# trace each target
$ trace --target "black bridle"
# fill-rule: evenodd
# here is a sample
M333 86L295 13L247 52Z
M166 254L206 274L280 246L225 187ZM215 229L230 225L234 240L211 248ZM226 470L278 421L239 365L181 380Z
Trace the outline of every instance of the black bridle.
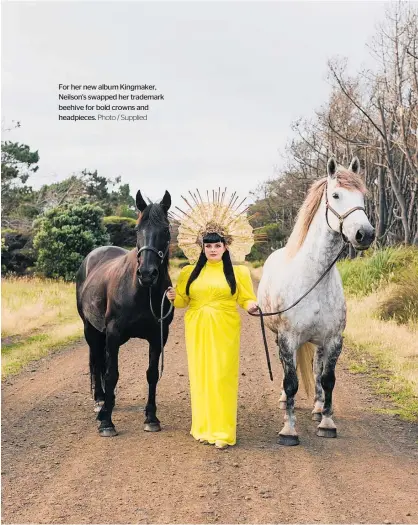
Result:
M164 301L166 297L167 290L164 292L161 303L160 318L155 313L152 304L152 285L149 288L149 299L150 309L151 313L154 318L160 325L161 354L161 371L159 377L160 380L163 374L164 364L164 353L163 330L163 321L169 316L173 309L173 305L170 301L170 306L168 311L164 316ZM160 257L160 264L163 264L164 260L168 253L169 249L170 241L168 241L164 252L161 251L151 246L144 246L137 250L137 254L138 266L139 264L140 255L143 251L147 250L151 251L156 254Z
M328 210L330 210L339 220L340 225L339 232L343 241L343 246L336 257L319 278L301 297L292 304L286 308L275 312L264 313L259 306L257 306L259 313L249 313L253 316L260 317L261 328L265 350L268 368L271 381L273 381L273 378L270 359L269 355L264 323L264 317L276 315L279 315L291 309L301 302L322 280L330 271L341 255L349 243L347 238L342 231L344 219L357 210L361 210L365 212L365 208L360 206L354 207L349 210L342 215L338 214L338 212L331 207L328 201L327 190L327 182L325 185L325 200L326 210L325 215L327 224L330 229L335 232L329 224L328 217Z
M170 241L168 241L167 244L165 251L163 252L151 246L144 246L137 250L137 259L139 264L139 262L140 254L144 251L149 250L147 251L151 251L159 256L161 260L159 264L162 264L167 254L169 249Z

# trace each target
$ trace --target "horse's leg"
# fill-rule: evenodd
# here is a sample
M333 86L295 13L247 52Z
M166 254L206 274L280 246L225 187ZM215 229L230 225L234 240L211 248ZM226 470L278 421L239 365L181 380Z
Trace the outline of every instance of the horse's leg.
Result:
M337 361L342 349L342 336L339 335L327 343L324 348L324 360L321 380L321 384L324 391L324 405L322 411L322 418L320 423L318 426L317 435L321 437L337 437L337 432L336 427L332 418L333 411L332 408L332 395L335 382L335 368Z
M161 352L161 341L159 337L150 339L149 344L149 367L147 371L147 379L149 387L149 391L148 400L145 409L144 431L156 432L161 430L160 422L156 415L157 408L156 405L156 389L159 376L159 360ZM163 343L165 345L168 335L168 330L164 326Z
M284 410L286 409L286 394L284 388L284 377L282 381L282 386L281 395L279 399L279 409ZM275 342L278 348L279 348L279 344L278 335L277 333L275 337ZM279 357L280 359L280 354Z
M116 430L111 418L113 409L115 404L115 388L119 377L118 364L118 357L120 342L119 334L114 322L107 325L106 334L106 370L104 380L105 386L104 391L104 403L97 417L100 422L99 429L100 436L105 437L112 437L117 435Z
M287 446L299 445L299 439L295 427L296 418L294 412L294 398L298 389L298 380L296 370L296 353L297 347L284 335L278 339L279 353L280 359L283 365L284 375L283 385L286 396L286 412L284 417L285 425L279 433L278 443Z
M91 381L91 385L95 403L94 411L97 412L99 411L104 402L103 378L105 371L105 356L106 336L94 328L88 321L84 321L84 330L85 338L89 346L89 364Z
M279 402L279 409L284 410L286 410L286 403L287 399L285 390L284 389L284 380L283 378L282 384L281 397L280 395Z
M322 347L317 347L314 358L313 366L313 370L315 383L315 388L314 407L312 413L312 419L315 421L321 421L322 417L322 411L324 403L324 392L322 387L321 380L323 368L323 363L324 351Z

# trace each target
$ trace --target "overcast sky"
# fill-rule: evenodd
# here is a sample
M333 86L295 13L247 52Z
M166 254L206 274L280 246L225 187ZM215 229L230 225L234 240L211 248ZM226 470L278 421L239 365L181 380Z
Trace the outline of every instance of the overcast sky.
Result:
M13 120L21 122L21 128L2 136L3 140L21 141L40 152L39 172L27 181L35 187L63 179L86 168L108 177L121 176L129 185L134 196L138 188L153 200L160 199L166 188L181 208L180 194L197 187L202 191L219 186L238 191L243 197L260 183L273 175L273 165L282 163L280 155L291 135L290 124L299 117L308 117L327 100L330 87L326 80L328 59L337 55L348 57L352 70L373 65L366 46L373 34L376 23L382 20L387 3L375 1L363 2L99 2L8 2L2 4L2 118L6 128ZM166 100L153 103L146 122L99 121L71 122L58 120L58 88L59 84L154 84Z

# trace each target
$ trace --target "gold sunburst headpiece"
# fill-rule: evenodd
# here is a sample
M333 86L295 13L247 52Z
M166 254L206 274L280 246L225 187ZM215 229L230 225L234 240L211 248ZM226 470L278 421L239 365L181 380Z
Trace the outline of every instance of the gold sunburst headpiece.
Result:
M238 204L239 197L234 192L229 199L226 199L226 189L221 193L220 187L218 191L212 191L212 198L207 194L207 200L203 200L198 189L194 195L189 191L193 204L192 206L186 198L181 196L190 209L184 211L177 207L175 208L183 215L179 218L175 216L179 223L177 243L191 263L196 262L202 250L204 237L210 233L216 233L224 238L233 262L244 262L246 254L249 254L254 243L253 229L250 224L246 215L247 207L242 209L245 199Z

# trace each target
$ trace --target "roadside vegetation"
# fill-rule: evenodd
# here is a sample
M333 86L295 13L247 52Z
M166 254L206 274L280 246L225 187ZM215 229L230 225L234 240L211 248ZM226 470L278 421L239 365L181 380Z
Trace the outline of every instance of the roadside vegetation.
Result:
M9 277L2 279L2 373L3 377L17 372L30 361L38 359L53 350L64 346L80 338L82 334L82 326L76 310L75 299L75 284L58 280L46 279L34 277Z

